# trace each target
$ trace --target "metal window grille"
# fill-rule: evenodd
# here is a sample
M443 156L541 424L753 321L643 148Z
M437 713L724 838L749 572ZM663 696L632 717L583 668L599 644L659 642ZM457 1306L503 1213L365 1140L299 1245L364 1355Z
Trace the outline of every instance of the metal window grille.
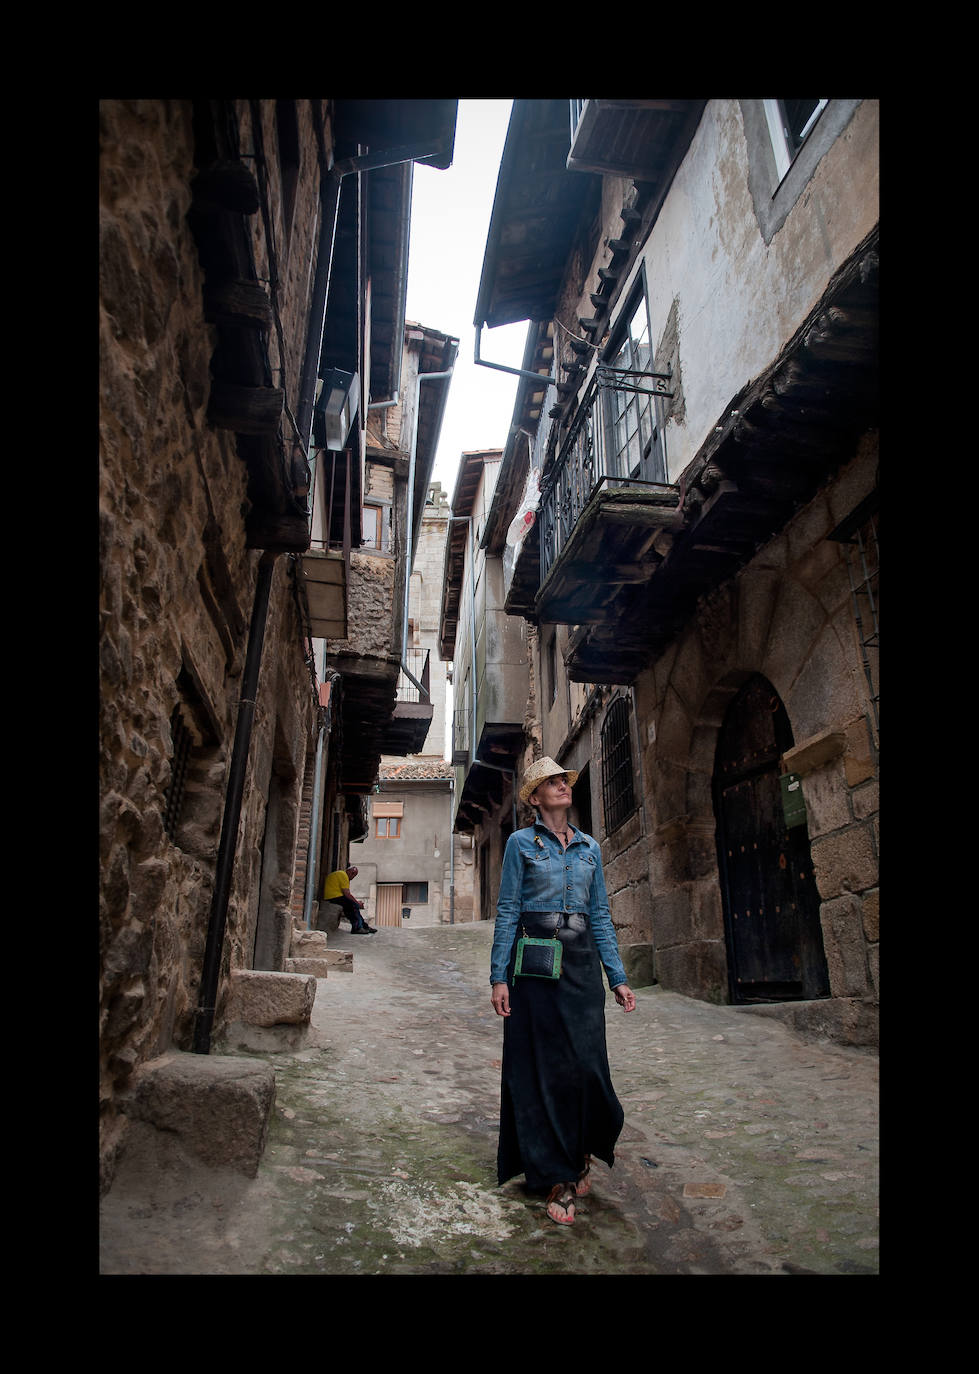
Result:
M603 798L606 833L614 832L636 809L629 721L629 707L626 698L619 697L611 704L602 727L602 760Z
M179 823L185 797L185 787L189 760L193 741L192 736L183 719L181 708L178 706L171 717L170 725L173 744L173 754L170 785L167 791L163 821L165 830L169 837L173 839Z

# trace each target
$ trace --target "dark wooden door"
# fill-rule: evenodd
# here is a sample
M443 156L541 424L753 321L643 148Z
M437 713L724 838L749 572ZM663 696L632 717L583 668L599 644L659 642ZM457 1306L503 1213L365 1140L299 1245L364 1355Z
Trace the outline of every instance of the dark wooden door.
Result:
M767 680L758 675L748 681L731 705L721 729L715 762L714 793L731 996L734 1002L812 999L830 995L819 915L819 897L814 878L807 825L788 826L783 810L780 780L782 754L792 746L791 728L782 702Z

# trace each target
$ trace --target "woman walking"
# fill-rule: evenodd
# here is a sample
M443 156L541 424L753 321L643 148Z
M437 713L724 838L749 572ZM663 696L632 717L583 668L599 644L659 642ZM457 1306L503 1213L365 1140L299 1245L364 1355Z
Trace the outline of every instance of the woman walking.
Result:
M590 1158L595 1155L611 1167L624 1116L610 1079L605 1034L605 996L602 967L618 1004L628 1013L637 1005L622 964L608 905L599 844L567 821L572 788L579 774L543 757L525 772L519 795L539 812L535 824L510 834L505 850L491 959L492 1007L505 1018L498 1159L499 1184L523 1172L529 1190L547 1193L546 1213L557 1225L573 1224L576 1200L590 1190ZM521 937L559 941L558 977L524 976L516 968ZM554 952L531 947L526 954Z

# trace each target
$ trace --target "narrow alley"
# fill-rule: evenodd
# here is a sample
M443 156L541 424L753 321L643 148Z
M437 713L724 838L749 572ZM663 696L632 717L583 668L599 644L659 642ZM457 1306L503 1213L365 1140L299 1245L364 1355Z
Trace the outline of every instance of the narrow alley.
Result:
M612 1171L597 1163L592 1193L580 1202L574 1227L555 1227L518 1180L497 1187L495 1162L502 1024L490 1007L487 970L494 925L490 922L424 929L384 929L372 937L332 936L331 947L354 950L354 969L319 982L309 1038L298 1052L261 1056L275 1068L276 1096L269 1138L256 1178L201 1167L182 1154L176 1140L134 1122L133 1143L101 1208L100 1271L103 1275L877 1275L877 1058L858 1050L805 1042L775 1019L729 1006L714 1006L652 987L637 989L638 1009L627 1016L607 997L611 1073L627 1117Z

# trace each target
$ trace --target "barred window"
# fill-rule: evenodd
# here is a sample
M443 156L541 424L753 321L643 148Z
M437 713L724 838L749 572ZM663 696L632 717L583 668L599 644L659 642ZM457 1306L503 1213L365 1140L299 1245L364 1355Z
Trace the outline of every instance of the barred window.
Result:
M628 699L620 696L612 702L602 727L602 764L603 798L606 833L613 833L637 808L635 793L630 730L630 711Z
M186 792L187 770L194 739L184 719L182 706L178 704L169 720L173 747L170 784L166 792L163 822L165 830L170 839L174 839L183 811Z
M219 753L219 735L213 713L188 670L184 667L178 675L176 684L179 696L170 718L172 750L170 780L164 796L163 821L165 832L172 842L195 853L203 844L204 852L211 853L211 838L209 832L193 825L210 809L213 787L207 780L207 772Z

